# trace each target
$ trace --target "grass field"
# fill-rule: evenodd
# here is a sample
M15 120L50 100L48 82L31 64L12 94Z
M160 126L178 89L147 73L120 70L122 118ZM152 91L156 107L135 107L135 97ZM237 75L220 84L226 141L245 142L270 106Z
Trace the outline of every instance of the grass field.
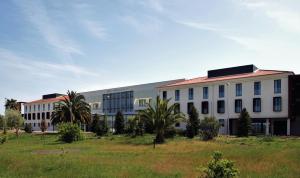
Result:
M95 137L88 135L85 140L69 144L58 143L56 135L47 135L43 141L39 135L32 135L24 134L17 140L14 135L9 135L9 140L4 144L0 146L0 177L10 178L19 177L26 177L30 178L37 177L68 177L72 178L79 177L198 177L201 173L198 168L205 165L214 151L218 150L223 152L225 158L235 161L236 166L240 171L240 177L270 177L295 178L300 177L300 138L275 138L272 140L254 137L246 138L241 138L219 137L215 141L205 142L201 141L197 138L191 140L181 137L167 140L167 144L159 145L154 150L151 144L153 136L149 135L142 137L133 138L122 136L112 136L99 139Z

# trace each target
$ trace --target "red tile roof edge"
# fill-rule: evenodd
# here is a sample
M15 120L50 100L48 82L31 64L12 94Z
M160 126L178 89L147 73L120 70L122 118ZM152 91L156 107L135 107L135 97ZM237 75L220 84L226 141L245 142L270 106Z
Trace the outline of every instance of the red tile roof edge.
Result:
M66 95L62 96L59 96L55 98L43 99L36 100L29 102L25 103L27 104L42 103L52 102L56 102L61 101L65 99L65 96L68 100L68 96Z

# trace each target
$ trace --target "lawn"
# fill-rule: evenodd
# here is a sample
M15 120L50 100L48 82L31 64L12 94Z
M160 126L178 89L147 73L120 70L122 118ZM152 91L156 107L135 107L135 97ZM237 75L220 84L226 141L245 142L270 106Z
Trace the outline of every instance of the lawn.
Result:
M300 138L281 138L267 139L255 137L244 138L220 137L213 141L207 142L201 141L197 138L191 140L181 137L167 140L167 144L157 145L155 150L151 144L153 136L149 135L142 137L132 138L124 136L111 136L99 139L88 134L85 140L69 144L64 144L57 141L57 135L46 135L43 141L40 136L36 135L22 134L20 138L16 139L14 135L9 135L8 141L4 144L0 146L0 177L10 178L17 177L26 177L30 178L37 177L103 177L196 177L200 175L199 167L205 166L212 153L217 150L223 152L225 158L235 161L236 166L240 171L240 177L272 177L293 178L300 177Z

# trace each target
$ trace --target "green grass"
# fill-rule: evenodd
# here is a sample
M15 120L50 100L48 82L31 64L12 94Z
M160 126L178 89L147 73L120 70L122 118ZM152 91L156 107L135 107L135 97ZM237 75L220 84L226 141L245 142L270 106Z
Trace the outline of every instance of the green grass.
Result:
M281 138L277 137L272 139L261 137L238 138L228 137L220 137L213 141L207 142L201 141L197 138L191 140L180 137L167 140L167 144L157 145L155 150L152 146L153 136L149 135L134 138L123 136L112 136L104 137L99 139L91 135L87 135L85 140L69 144L65 144L57 141L57 135L46 135L44 140L41 140L41 136L36 135L22 134L20 138L16 139L14 135L9 135L8 141L4 144L0 146L0 177L8 178L21 177L26 177L30 178L37 177L123 177L198 177L201 173L198 168L205 165L214 151L218 150L222 152L225 158L235 161L236 166L240 171L240 177L273 177L292 178L299 177L300 173L300 138Z

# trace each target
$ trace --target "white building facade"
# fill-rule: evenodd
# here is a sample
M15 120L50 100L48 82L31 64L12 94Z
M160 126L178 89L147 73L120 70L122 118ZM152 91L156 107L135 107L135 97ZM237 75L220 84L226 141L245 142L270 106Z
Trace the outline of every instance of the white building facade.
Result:
M160 98L171 99L170 103L177 103L180 111L188 116L188 110L193 106L198 110L200 118L210 117L214 117L219 121L221 126L220 131L221 134L231 134L235 135L237 132L237 120L243 108L248 111L252 120L252 132L258 134L290 135L289 101L288 78L294 72L269 70L261 70L252 65L209 71L208 77L202 77L159 87ZM179 128L185 129L185 122L175 125Z

